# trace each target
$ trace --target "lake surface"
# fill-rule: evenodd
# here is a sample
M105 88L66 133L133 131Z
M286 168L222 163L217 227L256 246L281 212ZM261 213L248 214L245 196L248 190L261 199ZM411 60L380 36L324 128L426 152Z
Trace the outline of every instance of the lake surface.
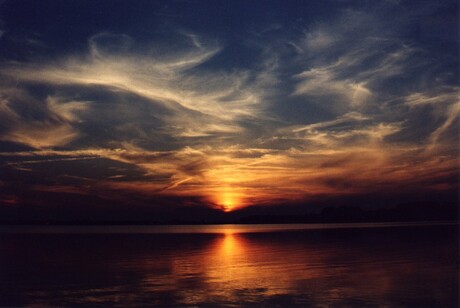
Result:
M458 224L361 224L335 225L235 225L193 226L15 227L0 227L0 306L74 306L78 305L99 306L262 306L366 306L457 307L459 302Z

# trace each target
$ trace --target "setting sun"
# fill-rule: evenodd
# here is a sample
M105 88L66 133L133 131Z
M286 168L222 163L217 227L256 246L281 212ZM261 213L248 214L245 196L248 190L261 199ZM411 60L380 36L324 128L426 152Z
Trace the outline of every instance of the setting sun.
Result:
M224 211L228 212L234 209L234 204L232 200L227 200L223 203Z
M226 189L222 194L220 197L219 203L222 207L225 212L229 212L233 210L239 206L239 196L234 192L228 189Z

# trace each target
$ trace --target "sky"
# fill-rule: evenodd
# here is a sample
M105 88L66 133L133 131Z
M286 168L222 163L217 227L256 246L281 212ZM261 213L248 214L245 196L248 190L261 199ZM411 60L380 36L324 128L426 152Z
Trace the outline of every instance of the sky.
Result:
M357 205L371 208L411 201L458 202L459 174L459 1L347 1L295 1L207 1L203 0L149 1L108 0L92 1L0 0L0 214L4 220L38 219L139 219L206 218L233 212L264 213L275 208L277 213L305 213L319 205Z

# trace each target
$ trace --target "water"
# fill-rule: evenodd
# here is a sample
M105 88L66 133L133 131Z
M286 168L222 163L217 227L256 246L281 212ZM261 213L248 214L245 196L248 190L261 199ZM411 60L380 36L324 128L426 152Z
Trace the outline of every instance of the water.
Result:
M0 227L0 306L72 306L79 305L98 306L243 306L412 306L458 307L458 225L440 225L357 224L353 225L247 225L243 226L221 225L217 226L59 227Z

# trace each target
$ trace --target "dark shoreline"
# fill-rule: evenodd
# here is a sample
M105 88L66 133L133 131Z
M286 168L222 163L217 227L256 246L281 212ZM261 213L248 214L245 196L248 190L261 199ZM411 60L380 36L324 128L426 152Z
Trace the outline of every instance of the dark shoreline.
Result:
M55 225L59 226L66 225L98 226L113 225L204 225L237 224L245 225L248 224L317 224L340 223L390 223L429 222L446 221L459 222L459 205L454 203L446 204L402 204L395 207L383 209L365 210L360 207L356 206L327 207L318 213L306 213L302 215L276 215L270 214L248 215L244 215L237 213L228 213L225 217L218 219L192 219L188 220L182 219L162 220L158 220L151 218L140 220L129 219L125 220L118 220L114 219L106 220L93 219L77 220L64 220L52 219L42 220L18 219L0 220L0 225L31 225L42 226Z

